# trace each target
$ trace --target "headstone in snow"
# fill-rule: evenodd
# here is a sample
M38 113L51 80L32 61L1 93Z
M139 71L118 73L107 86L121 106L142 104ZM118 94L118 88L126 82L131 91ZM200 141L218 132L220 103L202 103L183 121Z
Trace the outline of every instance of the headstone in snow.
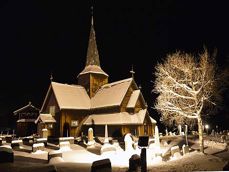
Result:
M12 141L12 136L10 135L8 135L5 137L6 143L11 143Z
M139 155L135 154L134 155L133 154L129 160L129 170L130 172L133 171L140 171L141 165L141 159Z
M14 154L12 149L11 146L7 145L3 145L5 146L0 146L0 158L1 156L0 161L0 163L4 163L13 162L14 160Z
M116 147L115 146L108 143L103 145L102 146L100 150L100 154L102 155L103 154L115 154L116 152Z
M40 151L44 151L44 143L34 143L32 146L32 151L33 153L39 150Z
M180 150L179 146L174 146L172 147L171 148L171 155L174 157L180 157L181 156L180 151Z
M158 153L160 153L160 142L159 131L157 126L155 126L155 138L154 136L155 140L155 150L156 152L155 151L156 155Z
M59 143L59 147L60 149L59 150L63 151L67 151L71 150L70 146L70 142L68 141L64 141Z
M92 164L91 168L91 172L111 172L112 170L110 159L101 159L103 160L94 161Z
M165 131L167 137L169 135L168 132L167 127Z
M90 146L94 145L95 143L94 139L93 130L94 129L90 128L88 130L88 141L87 145Z
M14 149L20 149L20 145L21 147L23 142L21 141L23 140L13 140L11 143L11 147Z
M181 134L182 130L181 125L178 125L178 135L182 135L182 132Z
M130 133L127 133L124 138L125 146L125 151L133 151L134 150L133 147L133 140Z
M215 132L214 129L212 129L211 134L211 136L215 136Z
M169 134L171 136L174 134L170 131Z
M109 143L108 132L108 127L109 126L105 125L105 133L104 144Z
M0 147L2 144L2 138L0 138Z
M190 153L189 152L189 146L187 145L183 145L182 148L183 155Z
M54 151L50 151L48 154L48 161L50 161L50 159L57 157L61 157L62 159L62 152L59 150L52 150Z
M37 140L36 138L36 143L44 143L45 146L47 146L47 138L38 138Z
M66 142L67 140L70 144L74 144L74 137L60 137L59 139L59 143L62 142Z

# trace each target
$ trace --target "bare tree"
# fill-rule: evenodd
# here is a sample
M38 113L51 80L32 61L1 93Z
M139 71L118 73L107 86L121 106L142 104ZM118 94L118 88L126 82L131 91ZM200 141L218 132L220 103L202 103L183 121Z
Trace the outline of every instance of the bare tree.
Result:
M207 115L210 109L211 105L216 105L217 96L218 80L216 73L216 68L215 64L214 57L211 57L206 49L197 57L190 54L179 52L169 55L167 57L163 63L159 63L156 67L155 77L156 76L154 92L159 94L156 101L155 107L161 114L161 118L164 123L169 124L177 123L198 122L199 141L200 147L200 151L204 153L203 136L203 132L202 119L203 115Z

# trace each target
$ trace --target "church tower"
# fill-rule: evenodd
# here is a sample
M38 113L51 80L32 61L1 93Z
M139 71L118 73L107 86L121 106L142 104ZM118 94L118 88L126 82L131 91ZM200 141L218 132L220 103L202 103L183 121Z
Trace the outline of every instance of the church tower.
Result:
M93 21L93 14L92 12L91 24L90 35L88 44L87 55L86 63L85 67L82 72L78 75L78 84L84 86L90 98L92 98L100 87L105 84L108 83L108 75L101 69L100 64L99 55L96 42L96 38L95 33Z

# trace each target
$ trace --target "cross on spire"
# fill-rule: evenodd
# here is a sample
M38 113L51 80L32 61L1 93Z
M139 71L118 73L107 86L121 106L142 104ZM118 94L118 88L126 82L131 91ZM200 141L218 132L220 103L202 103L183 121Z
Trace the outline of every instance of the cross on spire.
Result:
M53 80L53 76L51 71L50 78L51 83Z
M133 64L130 72L132 76L132 78L134 78L135 70L134 72Z

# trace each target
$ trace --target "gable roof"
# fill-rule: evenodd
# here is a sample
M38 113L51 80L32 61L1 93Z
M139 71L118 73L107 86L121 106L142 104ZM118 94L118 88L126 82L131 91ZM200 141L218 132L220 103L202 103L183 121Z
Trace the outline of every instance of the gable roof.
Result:
M51 114L40 114L36 120L35 122L36 124L39 120L40 121L44 123L55 123L56 121L52 116Z
M134 108L137 102L138 98L140 94L140 90L134 90L131 95L130 98L130 99L127 105L127 108Z
M60 109L90 109L90 99L84 87L77 85L73 85L63 84L55 82L51 82L51 84L45 99L42 109L43 110L45 104L52 89L53 91L53 92L57 102Z
M33 106L31 102L30 101L27 105L21 108L16 110L13 112L14 114L15 115L27 109L32 109L39 112L41 110L39 109L34 106Z
M95 109L96 108L101 108L106 107L117 106L121 105L122 102L133 80L133 78L130 78L126 79L111 83L105 85L101 87L95 95L95 96L91 98L91 108Z
M85 120L84 125L93 125L91 124L100 125L120 125L134 125L143 124L144 122L144 120L147 114L147 109L143 109L138 112L139 113L131 114L127 113L129 112L112 113L108 114L93 114L91 115Z

